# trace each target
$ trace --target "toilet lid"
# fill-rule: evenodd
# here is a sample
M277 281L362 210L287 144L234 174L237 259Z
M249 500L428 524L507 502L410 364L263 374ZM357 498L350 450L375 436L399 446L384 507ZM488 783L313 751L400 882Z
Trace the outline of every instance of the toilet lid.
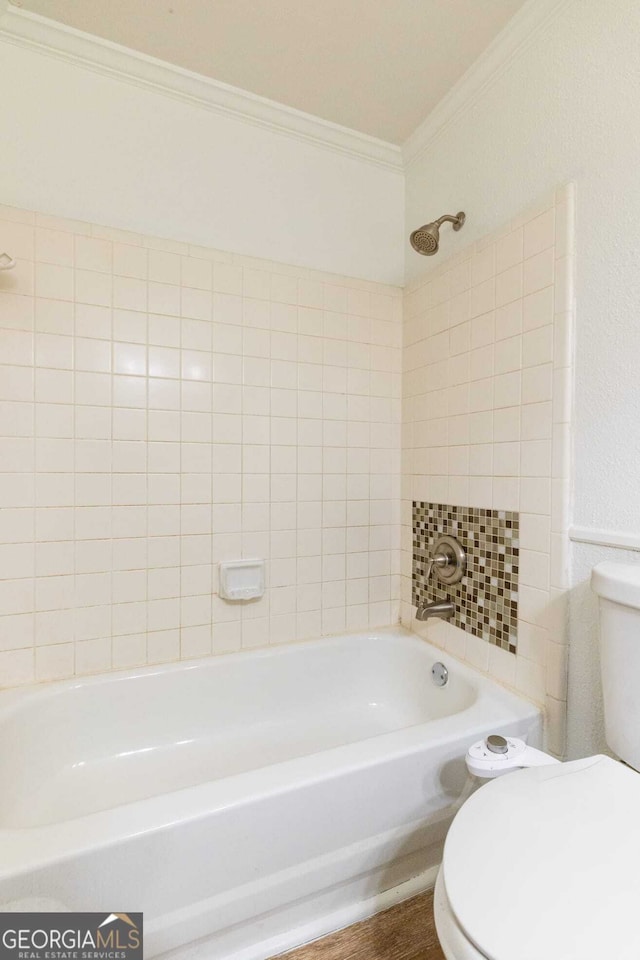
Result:
M637 960L640 956L640 774L605 756L596 756L583 760L515 772L481 787L460 809L447 836L443 861L444 882L451 908L469 940L490 960Z

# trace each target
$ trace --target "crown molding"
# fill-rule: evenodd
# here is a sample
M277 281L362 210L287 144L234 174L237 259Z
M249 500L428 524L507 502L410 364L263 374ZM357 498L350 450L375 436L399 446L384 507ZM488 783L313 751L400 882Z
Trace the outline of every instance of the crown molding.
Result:
M460 114L480 98L484 93L532 43L539 32L543 31L573 0L528 0L493 41L403 144L402 149L405 166L410 166L422 157L442 133L459 119Z
M395 145L179 67L22 9L0 0L0 40L21 46L109 77L149 89L161 94L197 105L212 112L268 129L274 132L402 173L403 164L401 147Z
M21 46L109 77L196 105L215 113L268 129L274 132L401 173L423 156L442 133L498 79L511 63L527 49L536 37L572 0L528 0L501 32L401 147L196 73L22 9L5 0L0 0L0 40Z

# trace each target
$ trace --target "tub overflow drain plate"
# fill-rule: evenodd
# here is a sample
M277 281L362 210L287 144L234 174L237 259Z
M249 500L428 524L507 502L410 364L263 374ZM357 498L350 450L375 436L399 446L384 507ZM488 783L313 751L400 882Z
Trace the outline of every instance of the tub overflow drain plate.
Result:
M445 665L440 662L436 662L432 668L432 678L435 685L439 687L442 687L448 683L448 671Z

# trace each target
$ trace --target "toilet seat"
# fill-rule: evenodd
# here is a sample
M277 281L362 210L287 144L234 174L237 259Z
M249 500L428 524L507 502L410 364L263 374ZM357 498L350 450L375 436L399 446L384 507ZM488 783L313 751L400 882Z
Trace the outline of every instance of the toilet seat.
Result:
M462 960L475 956L489 960L600 960L609 956L621 960L636 960L640 955L640 775L608 757L598 756L568 763L519 771L483 786L462 806L447 835L440 880L440 917L449 910L458 933L475 952L450 947L451 957Z
M437 877L434 893L434 913L439 943L445 955L446 960L486 960L485 956L480 953L467 937L460 927L451 909L445 890L442 870L440 870Z

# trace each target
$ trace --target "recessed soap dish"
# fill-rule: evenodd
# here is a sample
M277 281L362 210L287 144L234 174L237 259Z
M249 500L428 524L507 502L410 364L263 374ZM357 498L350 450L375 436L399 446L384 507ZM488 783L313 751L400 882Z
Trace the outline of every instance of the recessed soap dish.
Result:
M219 594L222 598L233 601L240 601L258 598L263 596L265 587L265 565L263 560L241 560L237 561L224 561L219 563Z

